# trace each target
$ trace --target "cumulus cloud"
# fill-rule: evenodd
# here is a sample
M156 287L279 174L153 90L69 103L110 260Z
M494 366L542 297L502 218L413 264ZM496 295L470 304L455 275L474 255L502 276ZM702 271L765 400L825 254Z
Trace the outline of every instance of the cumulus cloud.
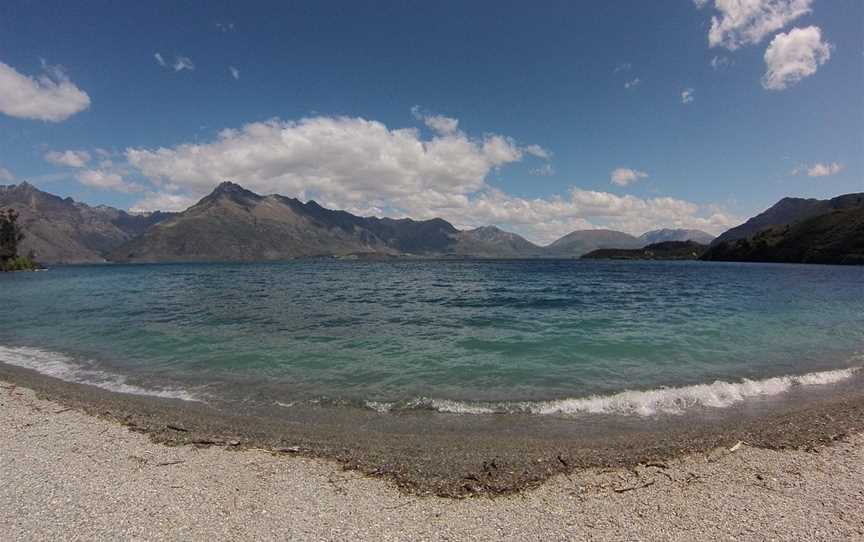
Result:
M240 77L240 70L233 66L229 66L228 69L232 77L237 81Z
M794 28L790 32L777 34L766 49L764 56L766 71L762 79L762 86L769 90L782 90L797 83L802 79L816 73L818 66L823 64L830 59L832 45L822 41L821 28L814 26L804 28Z
M14 182L16 179L15 175L9 170L0 166L0 181L9 182Z
M806 170L809 177L819 177L835 175L843 170L843 165L836 162L829 163L817 163Z
M521 233L538 242L548 242L577 228L612 227L638 233L659 226L702 228L716 233L735 222L735 218L689 202L667 198L642 199L574 188L566 196L531 199L508 195L488 183L491 172L529 157L549 153L495 133L473 138L458 129L458 122L440 122L439 115L419 113L419 121L432 124L433 135L424 138L417 128L392 129L379 122L360 118L319 116L293 121L274 120L251 123L240 128L223 130L215 140L204 143L188 143L169 148L127 148L125 166L149 183L141 199L132 208L137 211L183 209L211 191L218 182L231 179L261 194L277 193L306 200L314 199L323 205L357 214L425 219L441 217L462 228L493 224ZM637 179L645 173L630 170ZM544 174L553 169L538 168Z
M633 88L637 86L641 83L641 79L637 77L629 81L625 82L624 87L627 89Z
M648 174L642 171L626 168L617 168L611 172L610 177L611 183L621 186L626 186L643 178L647 178Z
M693 2L697 9L702 9L707 4L709 0L693 0Z
M65 120L71 116L88 108L90 104L90 97L69 80L62 67L47 65L43 60L42 64L43 74L37 77L23 75L5 63L0 62L0 112L13 117L58 122Z
M79 150L69 150L62 152L54 151L47 153L44 157L48 162L57 165L78 168L83 168L90 161L91 157L87 151Z
M708 38L710 47L721 46L733 51L744 45L759 43L763 38L787 25L791 21L811 12L812 0L715 0L714 9L719 12L719 16L712 16Z
M680 96L682 105L683 104L693 103L694 99L693 92L694 94L694 89L690 88L686 88L680 92Z
M100 169L96 170L87 169L80 172L75 177L81 184L95 188L106 190L110 190L124 192L137 192L141 191L141 187L133 183L129 183L123 179L122 175L116 172L103 170Z
M159 65L166 68L170 68L177 72L184 70L194 70L195 68L194 64L189 57L181 56L175 56L174 62L169 64L169 63L159 52L155 52L154 57Z
M620 63L614 68L613 73L617 73L623 71L628 71L632 68L632 64L628 63Z

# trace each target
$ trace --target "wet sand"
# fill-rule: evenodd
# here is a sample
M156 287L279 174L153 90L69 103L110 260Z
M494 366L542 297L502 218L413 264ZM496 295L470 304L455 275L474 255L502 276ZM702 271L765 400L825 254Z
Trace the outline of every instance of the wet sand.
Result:
M63 403L41 399L32 391L7 382L0 383L0 530L7 540L81 539L92 540L139 539L225 540L229 539L400 540L695 540L848 540L864 538L864 435L857 433L838 436L829 444L811 444L805 449L773 450L742 444L626 468L590 468L553 476L542 486L503 496L456 499L412 494L397 485L398 477L382 481L345 468L337 462L250 449L227 453L221 446L165 446L112 420L94 417Z

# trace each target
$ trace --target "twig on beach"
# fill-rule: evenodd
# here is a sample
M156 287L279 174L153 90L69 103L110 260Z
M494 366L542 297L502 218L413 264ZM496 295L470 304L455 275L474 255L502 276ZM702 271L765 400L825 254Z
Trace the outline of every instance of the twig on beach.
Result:
M58 414L63 413L74 409L72 407L68 407L58 410L54 411L54 414Z
M172 430L180 432L189 432L189 430L179 426L170 424L166 424L166 428Z
M394 510L402 508L411 504L412 504L412 501L408 501L404 503L402 503L402 504L390 507L383 507L383 510Z
M730 452L735 452L741 448L744 444L744 442L742 441L738 441L737 443L730 448L729 449Z
M169 461L157 463L155 466L165 466L174 465L178 464L185 463L185 460L175 460L173 461Z
M622 488L613 488L613 491L617 493L623 493L639 489L642 489L653 485L657 482L654 480L641 485L633 486Z
M650 462L643 464L647 467L654 467L662 469L668 469L668 465L666 463L660 462Z

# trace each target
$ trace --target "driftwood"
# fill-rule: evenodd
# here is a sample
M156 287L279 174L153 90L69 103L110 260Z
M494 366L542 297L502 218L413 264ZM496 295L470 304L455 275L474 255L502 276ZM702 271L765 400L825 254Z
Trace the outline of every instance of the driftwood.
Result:
M175 460L173 461L169 461L157 463L156 466L165 466L174 465L178 464L185 463L185 460Z

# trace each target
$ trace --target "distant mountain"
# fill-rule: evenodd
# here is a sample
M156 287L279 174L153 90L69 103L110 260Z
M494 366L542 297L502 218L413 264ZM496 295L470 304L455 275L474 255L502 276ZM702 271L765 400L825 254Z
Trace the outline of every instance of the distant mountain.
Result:
M709 244L715 239L712 235L700 230L688 229L660 229L647 232L638 237L646 245L668 241L692 241L701 244Z
M485 226L479 228L458 232L453 239L455 243L447 249L446 253L452 255L491 258L529 258L542 256L544 252L543 248L530 242L519 235L505 231L493 226Z
M143 232L152 225L170 217L170 213L159 212L146 215L137 215L105 206L92 207L69 198L62 198L42 191L23 181L19 185L0 186L0 208L12 208L19 212L19 220L25 235L19 251L23 254L33 251L38 261L44 263L74 263L105 262L104 254Z
M801 263L844 264L864 265L864 199L858 194L829 200L837 207L822 214L786 225L769 227L747 238L721 242L712 246L703 256L704 260ZM852 206L857 200L858 206Z
M713 241L711 245L716 245L722 242L748 238L765 229L778 226L784 226L813 217L825 214L834 210L858 206L864 197L864 193L853 193L826 200L795 198L785 197L765 211L748 220L743 224L726 231Z
M559 258L578 258L587 253L600 248L629 249L641 248L644 243L634 236L622 232L605 229L596 229L592 230L578 230L564 236L547 246L544 251L544 256Z
M637 249L598 249L583 255L581 259L640 260L696 260L707 250L707 245L689 241L665 241L656 243Z
M490 227L461 231L442 219L423 220L359 217L347 212L327 209L312 201L306 203L279 195L261 196L230 182L224 182L195 205L168 220L156 225L110 254L111 260L133 262L156 261L186 261L277 260L321 256L358 257L393 257L398 256L503 258L528 257L539 252L539 248L519 236Z

